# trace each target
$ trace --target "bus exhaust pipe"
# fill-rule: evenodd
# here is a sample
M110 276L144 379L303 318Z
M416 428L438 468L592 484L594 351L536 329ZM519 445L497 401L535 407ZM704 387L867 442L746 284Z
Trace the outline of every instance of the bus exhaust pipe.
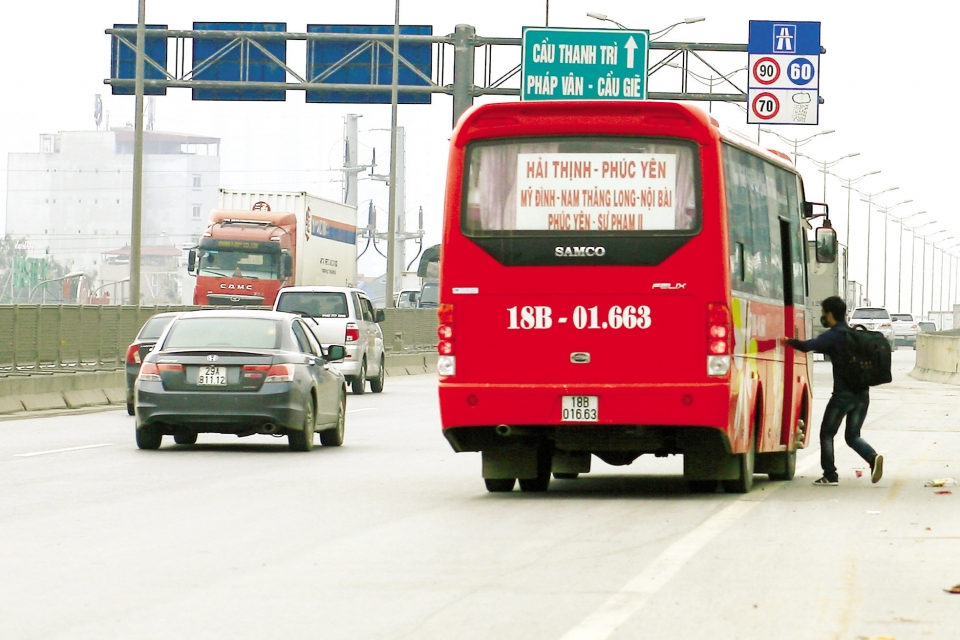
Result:
M514 435L514 430L510 426L505 424L502 424L495 427L495 431L498 435L503 436L507 436Z

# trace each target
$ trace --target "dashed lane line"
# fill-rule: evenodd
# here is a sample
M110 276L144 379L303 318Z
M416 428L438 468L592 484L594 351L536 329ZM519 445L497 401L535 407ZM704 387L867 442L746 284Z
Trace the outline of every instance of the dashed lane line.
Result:
M95 444L73 447L26 453L20 454L16 454L12 457L30 457L67 452L103 447L114 446L114 443L102 443L98 444Z

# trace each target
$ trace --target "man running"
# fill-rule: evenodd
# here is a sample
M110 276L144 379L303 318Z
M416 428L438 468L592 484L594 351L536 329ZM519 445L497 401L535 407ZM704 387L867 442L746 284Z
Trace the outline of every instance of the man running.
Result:
M859 435L869 407L869 388L865 385L853 385L844 381L839 369L846 357L844 330L851 330L846 321L846 303L835 295L821 301L822 312L820 323L829 330L816 338L805 341L784 337L784 344L803 352L813 351L825 354L830 358L833 368L833 392L824 413L820 433L822 477L812 484L819 486L837 486L839 478L835 464L834 438L842 421L846 417L845 442L853 449L871 466L871 482L876 483L881 479L883 471L883 456L878 453Z

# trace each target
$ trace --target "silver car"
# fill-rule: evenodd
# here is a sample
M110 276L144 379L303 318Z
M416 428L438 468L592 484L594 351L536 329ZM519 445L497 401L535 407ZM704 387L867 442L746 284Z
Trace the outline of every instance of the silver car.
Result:
M378 324L384 320L384 310L374 308L372 303L363 290L346 287L319 286L301 286L280 289L273 310L298 314L304 317L307 325L325 349L332 344L344 345L346 352L345 358L333 365L346 377L354 394L364 394L368 380L373 393L382 393L385 381L385 362L383 332Z
M891 315L892 323L897 343L905 345L915 347L918 330L918 323L911 314L901 313L896 313Z
M849 324L851 327L860 326L872 331L877 331L883 334L890 344L892 350L896 350L896 338L891 317L886 308L874 307L859 307L854 310L850 317Z

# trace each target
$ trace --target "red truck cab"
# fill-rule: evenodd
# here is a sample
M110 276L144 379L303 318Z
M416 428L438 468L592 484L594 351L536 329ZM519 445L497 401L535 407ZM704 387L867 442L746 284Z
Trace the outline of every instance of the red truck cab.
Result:
M211 214L210 223L197 248L190 251L187 270L197 276L194 294L194 305L272 306L280 289L293 283L295 244L297 229L297 218L295 214L260 210L245 211L235 210L214 210Z

